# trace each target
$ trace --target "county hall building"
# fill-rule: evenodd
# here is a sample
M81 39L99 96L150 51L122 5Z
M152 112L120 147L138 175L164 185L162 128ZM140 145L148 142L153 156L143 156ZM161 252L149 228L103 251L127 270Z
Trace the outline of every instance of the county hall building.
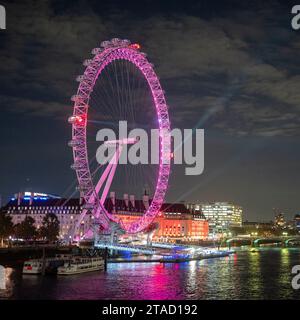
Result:
M34 218L36 227L40 229L44 216L48 213L52 213L56 215L60 222L60 238L66 240L71 231L75 226L82 209L83 201L77 198L66 199L47 194L34 192L20 192L13 197L1 210L1 211L11 215L14 224L22 222L26 215ZM157 226L153 234L153 240L162 241L175 240L194 241L207 239L209 231L209 227L208 222L200 211L192 211L186 207L184 203L177 203L173 204L165 203L154 221ZM133 195L124 194L122 199L116 198L115 193L111 192L104 204L107 210L123 220L124 223L130 223L138 219L142 216L149 206L151 201L147 195L143 196L142 200L136 200ZM80 231L83 234L91 228L94 218L91 214L87 214L81 224Z

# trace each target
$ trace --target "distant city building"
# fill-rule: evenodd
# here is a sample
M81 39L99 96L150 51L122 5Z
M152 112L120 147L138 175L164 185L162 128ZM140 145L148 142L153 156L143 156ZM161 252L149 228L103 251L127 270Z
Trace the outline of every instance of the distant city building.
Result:
M261 235L268 236L272 234L274 229L274 224L272 221L268 222L264 222L244 221L242 224L242 229L245 233L246 234L254 236L259 235Z
M300 214L296 214L298 215L295 215L294 219L294 223L297 230L300 231Z
M274 223L272 221L268 222L259 222L249 221L247 220L242 223L242 227L244 227L246 229L267 229L271 230L274 226Z
M242 207L231 203L225 202L215 202L213 203L205 203L189 204L187 207L195 212L201 212L205 217L208 221L209 225L209 237L217 237L222 235L222 234L230 232L230 228L235 227L242 227Z
M285 222L284 214L282 213L280 213L276 215L274 220L274 224L276 228L285 228L286 226L286 220Z
M14 198L11 198L7 205L2 208L2 212L5 212L12 216L13 223L16 224L22 222L26 215L33 217L37 228L40 228L44 217L48 213L52 213L56 215L60 222L60 239L67 239L77 222L84 203L79 199L65 199L55 196L46 194L25 192L16 194ZM154 221L159 226L154 231L153 240L182 240L191 241L207 239L209 230L207 221L201 212L193 212L186 207L183 203L171 204L166 203L162 206L161 211ZM124 194L123 199L116 199L114 192L111 192L109 198L107 198L104 204L108 211L121 218L124 224L133 222L142 216L151 203L147 195L143 196L143 200L136 200L133 195ZM94 218L91 214L87 214L82 222L80 231L83 235L91 228Z
M245 220L247 221L244 221L242 226L247 229L247 228L252 229L272 229L274 227L274 223L272 221L268 222L264 222L252 221Z

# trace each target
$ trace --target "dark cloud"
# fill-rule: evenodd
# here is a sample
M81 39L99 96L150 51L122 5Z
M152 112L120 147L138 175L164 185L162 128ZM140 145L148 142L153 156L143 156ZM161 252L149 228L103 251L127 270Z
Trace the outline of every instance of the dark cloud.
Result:
M68 10L57 12L56 2L44 1L35 2L25 1L9 6L10 12L14 13L9 26L5 49L1 51L2 70L0 80L5 93L1 101L2 106L14 112L28 112L38 115L66 116L67 110L61 106L71 105L68 99L76 90L75 75L82 72L81 61L89 57L90 50L99 44L101 40L118 35L140 41L154 63L165 87L175 123L183 126L193 118L192 126L200 123L205 127L217 128L229 133L237 134L280 135L298 135L300 131L298 124L299 112L299 94L300 77L292 71L300 66L297 57L299 42L296 35L277 13L287 9L279 4L271 6L258 6L255 11L239 9L222 16L214 16L209 19L189 14L177 12L171 15L150 15L142 19L128 11L108 10L106 14L101 14L93 9L93 3L84 5L85 10L78 10L77 3L68 5Z

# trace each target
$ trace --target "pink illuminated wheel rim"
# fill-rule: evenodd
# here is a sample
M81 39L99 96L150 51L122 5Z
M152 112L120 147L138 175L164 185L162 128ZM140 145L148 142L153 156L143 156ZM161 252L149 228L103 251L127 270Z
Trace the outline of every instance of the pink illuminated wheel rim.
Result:
M79 85L76 95L71 98L74 103L73 115L68 119L72 126L72 140L68 143L73 150L74 163L72 167L76 172L78 183L78 187L85 202L85 206L81 214L74 230L73 237L75 236L82 221L87 213L91 212L94 217L100 221L101 229L109 229L110 223L113 222L118 223L120 227L130 234L141 232L151 224L158 213L164 200L168 185L170 170L171 140L170 142L170 124L169 120L168 109L163 91L158 78L152 66L147 59L145 54L139 51L140 47L136 44L130 44L129 40L112 39L111 41L105 41L101 43L101 47L93 49L94 58L83 62L86 67L84 74L78 77ZM89 106L91 95L98 79L107 66L118 60L127 61L135 65L144 78L149 87L155 108L160 138L159 147L159 155L158 174L155 189L150 206L146 211L143 216L136 221L129 224L125 224L111 213L106 210L100 198L99 191L92 178L89 162L87 139L87 131Z

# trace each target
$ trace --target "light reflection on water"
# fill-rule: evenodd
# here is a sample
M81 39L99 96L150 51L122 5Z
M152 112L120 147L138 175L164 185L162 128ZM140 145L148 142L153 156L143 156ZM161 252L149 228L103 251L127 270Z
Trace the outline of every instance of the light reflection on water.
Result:
M250 252L249 255L249 262L250 260L249 267L249 275L247 283L250 291L251 289L253 299L259 299L262 294L262 288L263 284L262 283L263 278L264 277L260 276L262 271L261 268L261 253L259 252Z
M293 266L300 263L300 249L275 248L277 249L260 249L259 252L241 251L229 257L181 263L131 263L109 264L107 272L99 272L64 277L54 276L43 277L31 275L22 275L20 269L7 269L8 279L7 284L9 289L5 296L0 291L0 298L5 298L9 295L11 299L90 299L94 300L101 299L300 299L300 291L293 290L291 286L291 270Z

